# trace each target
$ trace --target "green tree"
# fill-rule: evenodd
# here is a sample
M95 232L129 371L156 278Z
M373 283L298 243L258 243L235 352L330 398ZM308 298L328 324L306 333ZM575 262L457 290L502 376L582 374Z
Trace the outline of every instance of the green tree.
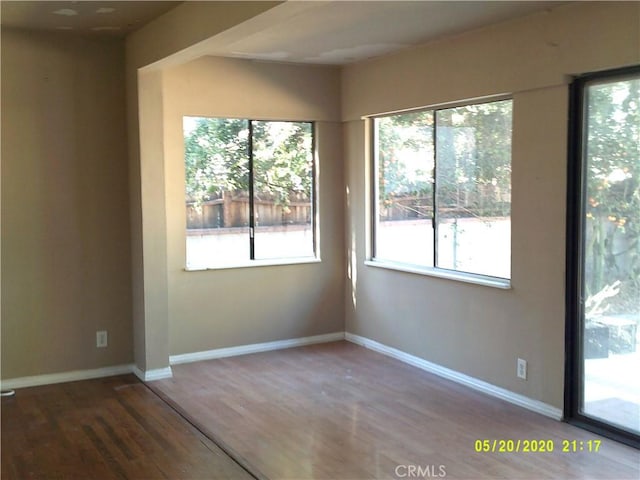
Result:
M587 296L593 296L615 282L620 280L620 293L611 302L613 309L621 311L638 310L640 306L638 295L640 289L640 78L593 85L587 88L586 107L586 140L585 144L586 176L586 231L585 258L586 276L585 287Z
M283 206L286 213L292 199L300 201L310 201L312 193L313 172L312 127L311 123L293 122L274 122L254 121L253 128L254 177L256 195L269 197L274 200L276 204Z
M248 169L249 125L247 120L212 118L191 118L185 121L185 166L186 194L187 202L193 202L197 205L214 198L218 198L226 191L246 191L248 187Z
M461 211L468 215L508 215L510 210L511 174L511 100L430 111L413 112L385 117L376 120L378 165L379 173L378 184L381 207L398 209L406 204L406 198L420 198L422 204L414 207L423 209L427 206L432 209L434 160L433 124L436 117L436 135L437 165L435 169L439 207L453 207L457 216Z
M455 207L458 216L462 210L467 215L480 217L490 215L509 215L511 202L502 200L503 196L509 199L511 190L511 101L500 101L441 110L437 112L436 128L437 134L437 184L439 204L444 207Z
M400 212L406 217L428 217L432 216L433 200L433 111L422 111L384 117L376 120L379 200L382 208L390 209L392 217L394 209Z
M249 154L251 145L254 158L254 182L256 194L270 196L280 205L287 206L293 196L310 200L313 180L312 124L300 122L278 122L252 121L253 136L249 139L250 125L249 120L213 118L193 118L185 122L185 173L187 202L193 202L197 205L212 199L219 198L225 192L242 192L248 196L249 180Z

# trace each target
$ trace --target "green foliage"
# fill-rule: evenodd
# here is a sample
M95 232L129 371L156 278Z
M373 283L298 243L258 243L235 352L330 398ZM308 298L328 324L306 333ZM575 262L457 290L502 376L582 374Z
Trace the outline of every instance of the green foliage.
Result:
M437 146L437 184L439 205L465 211L471 215L480 217L488 215L508 216L510 212L512 102L509 100L471 105L437 111L436 116Z
M212 118L200 118L186 117L185 122L185 166L186 194L187 200L199 204L211 199L219 198L224 191L237 191L248 190L248 171L249 125L247 120Z
M286 207L294 199L300 201L308 201L311 197L313 176L312 127L311 123L287 122L274 122L254 121L253 125L254 177L256 196L273 199L278 204Z
M378 184L380 199L388 203L394 198L410 196L417 196L430 197L432 193L433 175L433 112L423 111L385 117L376 120L377 124Z
M586 160L586 208L587 224L585 252L587 273L585 286L587 295L595 294L611 283L621 280L620 295L614 299L613 304L623 311L628 308L640 310L638 295L640 289L640 78L594 85L587 87L586 108L586 138L584 155Z
M433 209L434 160L434 120L436 140L436 165L435 169L438 207L442 215L446 215L445 211L453 211L457 215L485 216L490 215L508 215L510 210L511 174L511 101L494 102L432 111L414 112L383 117L376 120L377 130L378 177L379 199L385 208L396 208L407 203L409 197L420 204L420 208Z
M249 164L250 146L254 153L254 188L256 197L274 201L283 206L288 205L292 198L308 201L311 197L313 160L312 143L312 127L311 123L252 121L253 138L249 138L250 124L248 120L234 119L185 117L185 170L187 202L193 202L197 205L212 199L220 198L224 192L233 192L248 197L249 181Z

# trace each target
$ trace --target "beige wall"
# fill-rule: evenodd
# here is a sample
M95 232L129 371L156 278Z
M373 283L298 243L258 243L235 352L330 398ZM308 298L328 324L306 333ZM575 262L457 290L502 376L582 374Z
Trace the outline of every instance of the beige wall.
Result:
M343 117L345 121L345 170L349 196L346 228L352 279L346 286L346 330L389 345L439 364L560 408L563 404L565 225L568 85L569 75L640 63L640 4L630 3L586 3L574 4L413 49L395 55L347 67L343 72ZM502 93L513 93L514 101L512 229L512 290L503 290L365 266L367 185L364 122L359 118L364 115ZM525 382L515 377L517 356L529 361L529 379Z
M158 63L179 64L192 59L198 43L209 40L243 22L251 19L270 9L280 2L185 2L126 38L126 81L127 127L129 142L129 161L132 276L134 359L136 366L143 372L158 370L168 367L169 358L168 287L164 169L162 112L162 71Z
M638 2L577 2L546 11L403 51L397 54L349 66L343 70L343 120L355 120L366 115L499 93L510 93L566 83L571 75L637 63L640 47Z
M130 363L132 359L132 338L128 192L124 95L124 47L122 41L100 41L2 29L2 277L2 379ZM96 349L96 329L109 331L109 347Z
M308 67L208 57L163 72L164 90L163 99L164 119L168 289L169 301L170 353L175 354L343 331L344 327L343 280L344 248L344 205L341 137L340 110L339 70L335 68ZM182 119L183 115L251 118L281 120L315 120L317 128L319 187L319 203L322 263L192 272L185 271L184 153Z

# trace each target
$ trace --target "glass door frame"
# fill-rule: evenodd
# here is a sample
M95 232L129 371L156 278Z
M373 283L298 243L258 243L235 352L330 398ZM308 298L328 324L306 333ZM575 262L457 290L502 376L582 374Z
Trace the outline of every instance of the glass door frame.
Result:
M583 294L585 237L584 232L585 220L584 195L586 188L586 158L584 154L586 126L585 93L589 85L600 80L619 80L640 74L640 65L586 74L574 78L569 91L569 109L567 193L566 244L566 288L565 373L564 420L569 423L640 449L640 435L581 413L581 403L584 389L583 338L583 325L584 309Z

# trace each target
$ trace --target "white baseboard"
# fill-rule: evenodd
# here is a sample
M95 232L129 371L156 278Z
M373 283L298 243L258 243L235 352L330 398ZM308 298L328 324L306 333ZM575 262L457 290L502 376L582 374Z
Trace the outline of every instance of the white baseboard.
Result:
M172 372L171 367L149 370L144 371L137 367L138 366L134 366L132 371L141 381L146 382L163 379L170 378L174 375Z
M500 399L554 419L560 421L563 417L562 410L545 403L510 391L475 378L444 367L364 337L346 332L344 336L346 340L372 350L394 358L423 370Z
M170 365L174 365L241 355L277 350L314 344L344 340L345 336L344 332L336 332L334 333L283 340L224 348L198 352L174 355L170 356Z
M174 365L212 359L249 354L342 340L346 340L372 350L394 358L423 370L508 402L557 420L561 420L563 416L562 410L545 403L510 391L475 378L436 364L364 337L346 332L335 332L335 333L254 344L170 356L170 365ZM134 373L140 380L147 382L172 377L172 367L143 371L133 364L86 370L82 370L1 380L0 384L1 390L8 390L52 384L84 380Z
M81 370L17 378L4 380L0 380L0 386L2 390L8 390L99 378L132 373L145 382L169 378L173 376L171 367L144 371L133 364L86 370ZM335 333L240 346L171 356L170 365L248 354L313 344L344 340L345 336L344 332L335 332Z
M1 385L2 390L12 390L22 388L84 380L113 376L132 373L133 365L121 365L88 370L81 370L58 373L24 377L2 380Z
M142 381L150 381L172 377L172 372L170 367L159 369L143 371L133 364L123 365L86 370L81 370L58 373L24 377L4 380L0 381L1 390L12 390L23 388L78 381L100 378L133 373Z

